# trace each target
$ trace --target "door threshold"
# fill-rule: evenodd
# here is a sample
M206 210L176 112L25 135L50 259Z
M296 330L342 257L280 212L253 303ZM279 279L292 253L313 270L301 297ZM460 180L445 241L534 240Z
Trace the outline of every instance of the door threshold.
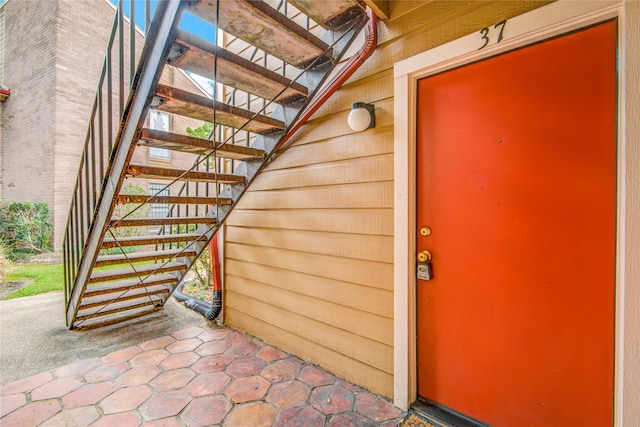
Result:
M436 426L441 427L491 427L490 425L466 416L423 397L419 397L418 400L411 405L410 411L425 419Z

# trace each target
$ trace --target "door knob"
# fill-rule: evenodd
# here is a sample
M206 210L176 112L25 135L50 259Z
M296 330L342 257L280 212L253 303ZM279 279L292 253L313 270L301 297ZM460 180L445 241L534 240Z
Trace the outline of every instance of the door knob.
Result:
M429 251L423 250L417 256L418 262L424 263L425 262L430 262L432 257Z

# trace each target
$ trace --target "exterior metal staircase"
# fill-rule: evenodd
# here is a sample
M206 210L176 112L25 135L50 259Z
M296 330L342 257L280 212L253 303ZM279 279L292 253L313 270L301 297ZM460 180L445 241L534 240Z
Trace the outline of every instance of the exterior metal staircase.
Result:
M122 3L117 10L76 181L63 246L65 273L65 305L67 325L70 329L90 328L120 322L158 310L167 301L250 184L309 105L369 18L358 0L286 1L218 0L173 0L159 3L152 22L147 11L144 38L134 24L127 26ZM150 109L214 124L208 139L150 128L148 116ZM159 83L168 66L216 81L211 96ZM190 168L160 167L139 161L149 148L188 153L194 158ZM199 38L180 25L184 11L208 22L218 28L216 40L223 38L225 47ZM159 180L167 185L155 194L124 194L127 180ZM165 208L162 216L148 214L157 206ZM135 22L135 2L131 2L130 22ZM143 37L144 47L135 48Z

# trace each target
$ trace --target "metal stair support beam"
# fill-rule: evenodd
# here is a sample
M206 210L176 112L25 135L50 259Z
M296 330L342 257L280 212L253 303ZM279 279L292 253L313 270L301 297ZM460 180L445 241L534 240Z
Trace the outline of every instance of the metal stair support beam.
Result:
M114 146L116 150L110 164L88 238L85 244L71 294L66 306L66 316L67 326L71 326L77 313L79 301L87 285L87 279L98 255L100 246L114 208L113 199L119 192L124 178L123 169L131 157L136 144L133 143L137 134L142 127L148 110L147 100L159 82L170 48L166 41L175 36L175 31L187 1L159 2L156 11L158 25L151 28L141 56L140 62L123 116L124 124L120 129Z

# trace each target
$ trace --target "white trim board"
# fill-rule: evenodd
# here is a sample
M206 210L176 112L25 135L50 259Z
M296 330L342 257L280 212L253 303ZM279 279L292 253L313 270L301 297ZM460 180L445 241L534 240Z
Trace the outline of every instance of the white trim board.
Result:
M394 405L406 410L417 397L416 375L415 250L416 231L415 218L416 201L415 138L415 105L418 79L486 58L601 22L611 18L619 17L619 48L618 151L618 220L616 281L615 406L615 426L623 426L623 403L632 404L633 397L624 395L624 376L623 361L625 334L624 328L625 254L625 217L626 177L624 172L625 154L625 97L624 86L625 42L624 1L582 1L561 0L507 20L502 33L503 39L497 43L500 26L490 26L487 34L489 41L482 49L478 50L484 43L481 33L477 32L395 63L394 70L394 189L395 222L394 231Z

